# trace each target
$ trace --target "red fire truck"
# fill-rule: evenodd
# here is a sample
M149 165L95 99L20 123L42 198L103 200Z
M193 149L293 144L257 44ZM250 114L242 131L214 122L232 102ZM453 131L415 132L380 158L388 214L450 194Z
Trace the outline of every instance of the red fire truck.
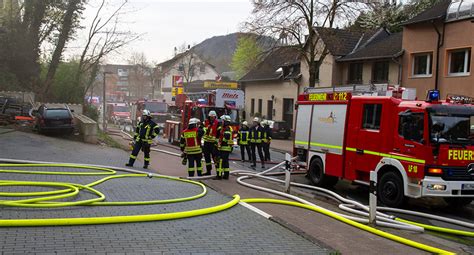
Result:
M107 103L107 114L109 121L111 121L115 124L122 124L130 121L130 108L127 104L123 103Z
M155 123L157 123L159 127L164 127L166 120L170 119L171 115L168 111L168 103L156 100L140 100L133 103L131 113L132 111L132 120L134 121L133 125L135 126L139 121L142 115L143 110L149 110Z
M215 89L217 90L195 93L189 93L177 95L176 100L176 105L179 110L179 121L168 120L165 127L165 133L171 143L179 141L180 132L186 128L190 118L198 118L203 122L208 118L208 113L212 110L216 111L218 117L226 114L231 117L231 124L235 133L237 133L239 126L239 110L244 108L244 93L242 90L228 89Z
M470 204L474 197L474 107L470 98L459 96L451 96L444 100L439 100L439 91L430 91L425 101L407 100L385 96L357 96L347 92L321 93L305 93L298 96L297 113L295 129L294 154L307 169L311 182L319 186L332 186L340 179L347 179L362 184L369 184L370 171L376 171L378 177L377 184L377 194L381 202L387 206L398 207L404 202L406 197L416 198L425 197L442 197L449 205L464 206Z

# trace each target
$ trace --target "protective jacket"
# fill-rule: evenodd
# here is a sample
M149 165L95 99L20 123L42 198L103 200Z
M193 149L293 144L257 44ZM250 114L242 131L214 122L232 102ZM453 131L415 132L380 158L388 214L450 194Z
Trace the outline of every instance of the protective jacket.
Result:
M219 148L218 146L219 151L226 151L230 152L232 150L233 142L232 135L233 131L232 127L228 126L221 126L219 129Z
M242 127L241 127L238 133L237 140L238 138L238 144L241 145L248 145L250 141L250 132L248 127L244 126Z
M134 140L137 142L141 141L146 143L151 144L153 143L153 139L158 135L160 130L156 123L149 119L145 119L140 122L137 126L135 131Z
M264 130L263 129L260 125L258 125L250 128L250 141L251 143L255 143L259 144L262 143L263 135Z
M202 153L201 144L201 139L203 135L203 130L196 127L192 128L189 128L183 131L182 134L180 141L180 146L182 151L187 154L198 154Z
M207 119L204 124L205 133L203 139L205 142L209 142L213 143L217 142L218 130L218 121L219 120L215 119L212 121L209 119Z

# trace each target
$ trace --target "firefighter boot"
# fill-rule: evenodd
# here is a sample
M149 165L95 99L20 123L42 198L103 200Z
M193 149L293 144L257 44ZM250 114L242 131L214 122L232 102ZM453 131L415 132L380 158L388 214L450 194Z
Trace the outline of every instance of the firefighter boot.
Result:
M128 163L124 165L128 167L133 167L133 165L135 161L134 159L130 159Z
M146 169L148 168L149 164L144 164L143 168Z
M265 164L262 163L262 164L261 168L265 168Z
M197 176L203 176L202 171L197 171Z
M222 180L221 172L219 171L217 171L216 176L214 179L215 180Z
M194 177L194 171L188 171L188 176L190 177Z
M223 178L223 179L228 180L229 178L229 173L227 170L225 173L224 171Z

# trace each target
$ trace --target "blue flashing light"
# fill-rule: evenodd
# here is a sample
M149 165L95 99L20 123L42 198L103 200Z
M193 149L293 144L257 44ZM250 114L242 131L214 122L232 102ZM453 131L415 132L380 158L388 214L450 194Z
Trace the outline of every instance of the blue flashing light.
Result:
M439 90L429 90L427 96L427 101L430 102L435 101L439 101L440 99L440 94Z
M207 100L205 99L199 99L198 98L197 103L203 105L207 104Z

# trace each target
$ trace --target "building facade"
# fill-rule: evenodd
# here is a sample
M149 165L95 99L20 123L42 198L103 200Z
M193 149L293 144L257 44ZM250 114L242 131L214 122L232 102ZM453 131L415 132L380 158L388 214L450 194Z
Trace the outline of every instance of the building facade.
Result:
M443 99L449 94L464 95L474 97L474 74L471 69L474 58L472 51L474 43L474 1L455 1L445 0L436 5L410 20L403 27L403 48L405 52L403 60L402 86L416 88L418 98L424 99L428 90L439 89Z
M215 80L219 75L214 66L213 66L205 61L198 55L191 50L189 50L175 56L175 57L167 61L161 63L156 66L155 71L157 74L157 81L160 85L164 101L174 106L174 98L177 93L182 93L185 89L183 88L184 84L193 82L194 81Z
M292 127L295 119L294 106L296 102L298 94L302 91L304 86L301 82L300 63L300 52L298 48L287 46L276 49L271 53L261 62L239 80L240 83L245 92L245 105L244 120L251 121L253 117L259 117L270 120L284 120Z

